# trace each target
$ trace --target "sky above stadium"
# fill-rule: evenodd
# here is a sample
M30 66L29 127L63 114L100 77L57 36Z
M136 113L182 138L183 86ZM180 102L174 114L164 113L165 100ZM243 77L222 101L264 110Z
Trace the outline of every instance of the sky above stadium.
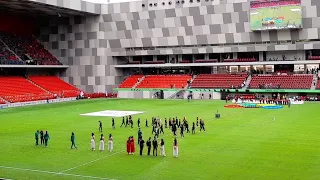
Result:
M83 0L85 1L95 3L104 4L113 3L124 2L137 1L139 0Z

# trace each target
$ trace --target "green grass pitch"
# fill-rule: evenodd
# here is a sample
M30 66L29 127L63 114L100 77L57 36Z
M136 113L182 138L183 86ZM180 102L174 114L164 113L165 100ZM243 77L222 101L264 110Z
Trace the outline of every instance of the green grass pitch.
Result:
M255 9L250 11L251 15L250 16L251 29L254 30L262 30L266 28L265 26L262 26L262 24L267 22L265 18L277 18L282 17L284 18L282 22L277 23L274 25L274 29L280 28L284 28L291 25L297 27L297 28L302 25L302 15L301 11L295 11L291 11L291 9L299 9L301 10L301 6L296 5L293 5L289 6L282 6L275 8L274 7L262 8ZM259 13L257 14L254 13Z
M56 104L52 104L0 110L0 178L19 179L57 179L61 180L78 179L152 180L172 179L177 180L192 179L197 180L232 179L320 179L320 118L318 113L319 103L307 103L303 105L294 105L290 108L285 107L278 110L252 109L223 109L224 101L195 100L190 102L179 100L153 100L99 99ZM151 136L151 128L144 128L145 118L149 119L153 116L168 117L188 117L189 123L194 122L197 116L205 120L207 132L198 132L194 135L186 134L184 139L178 138L179 144L179 158L172 157L172 145L173 137L169 131L165 129L165 136L160 136L165 139L167 157L149 157L145 155L141 157L137 154L130 156L125 153L125 145L127 137L131 135L137 136L136 120L139 116L142 120L144 139ZM144 114L134 115L135 129L125 128L119 128L121 121L120 117L116 119L116 130L111 129L111 118L105 117L78 116L82 113L94 112L104 110L130 110L145 111ZM114 152L90 151L90 136L93 131L98 138L98 120L103 121L105 137L112 132L114 139ZM35 147L34 132L38 129L48 130L51 136L48 149L42 146ZM75 131L78 150L70 150L70 134ZM220 111L222 118L218 120L213 118L216 110Z

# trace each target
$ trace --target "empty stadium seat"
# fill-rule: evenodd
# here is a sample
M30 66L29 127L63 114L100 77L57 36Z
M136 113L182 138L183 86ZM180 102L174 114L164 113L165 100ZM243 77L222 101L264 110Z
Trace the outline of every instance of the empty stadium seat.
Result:
M126 79L120 84L118 88L132 88L138 81L138 79L143 77L143 75L133 75L131 76Z
M191 85L192 88L231 88L232 86L235 88L241 87L241 84L245 81L248 76L247 74L200 74L194 79Z
M0 92L0 96L10 102L24 102L29 101L44 100L53 98L53 95L47 92L33 84L24 78L22 77L0 77L0 86L1 84Z
M320 80L317 81L316 89L320 89Z
M77 88L67 83L59 78L55 76L29 76L29 79L36 84L50 92L60 97L75 97L79 95L81 91Z
M257 76L253 76L249 86L249 88L254 89L259 89L259 85L266 85L271 87L268 89L275 89L276 86L280 85L280 89L310 89L312 84L313 79L313 75L255 75Z
M139 88L185 88L187 85L187 81L188 81L193 77L189 75L149 75L144 78L144 80L136 87Z

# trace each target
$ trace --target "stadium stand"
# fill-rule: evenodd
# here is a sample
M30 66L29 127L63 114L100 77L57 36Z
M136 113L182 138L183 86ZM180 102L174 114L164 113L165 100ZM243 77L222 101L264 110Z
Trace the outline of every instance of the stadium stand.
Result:
M248 76L247 74L200 74L194 79L191 85L192 88L232 88L232 86L235 88L240 88L242 83L245 81Z
M309 55L308 60L320 60L320 56L310 56Z
M53 95L43 90L30 82L26 79L22 77L0 77L0 82L1 86L0 91L0 96L6 100L12 103L15 102L24 102L29 101L44 100L53 98Z
M0 99L0 104L6 104L6 102L4 100Z
M316 89L320 89L320 80L317 81Z
M224 59L224 62L254 62L258 60L255 58L239 58L237 59Z
M249 86L249 88L254 89L310 89L312 84L313 79L313 75L255 75L257 76L253 76Z
M55 76L29 76L28 78L33 82L43 88L52 93L57 95L57 96L66 98L67 97L75 97L79 95L81 91L77 88L67 83L59 78Z
M216 59L211 59L209 60L196 60L196 63L211 63L218 62L218 60Z
M129 77L122 82L119 86L119 88L131 88L138 82L139 78L141 78L144 76L142 75L133 75Z
M0 33L0 39L14 52L24 61L29 60L36 60L38 65L61 65L61 63L41 44L32 36L9 35L9 34L2 33L1 35Z
M136 87L139 88L185 88L187 85L187 81L188 81L193 77L189 75L149 75L144 78L144 80Z
M0 43L0 64L24 64L23 62L19 60L17 56L7 49L7 48L4 44Z

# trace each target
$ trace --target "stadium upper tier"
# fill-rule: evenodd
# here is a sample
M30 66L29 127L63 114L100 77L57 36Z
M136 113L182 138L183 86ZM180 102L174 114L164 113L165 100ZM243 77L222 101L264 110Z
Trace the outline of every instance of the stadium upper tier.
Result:
M245 82L248 76L247 74L200 74L194 79L191 85L192 88L241 88L242 83Z
M253 76L249 86L249 88L254 89L304 89L310 89L312 85L313 77L315 76L311 75L255 75L257 76Z
M0 33L0 64L24 64L47 65L61 65L57 58L52 55L40 42L32 36L22 35L11 35L4 33Z

